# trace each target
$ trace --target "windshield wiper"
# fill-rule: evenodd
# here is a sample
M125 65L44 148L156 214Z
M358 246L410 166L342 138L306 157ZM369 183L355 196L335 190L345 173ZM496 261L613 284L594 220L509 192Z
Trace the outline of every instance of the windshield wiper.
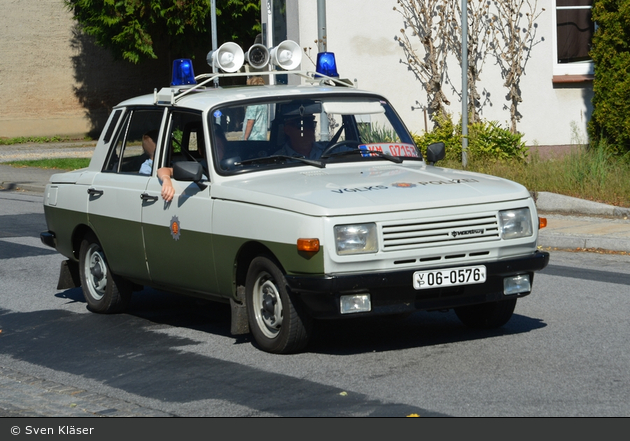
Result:
M375 156L383 158L391 161L397 163L402 163L403 159L400 157L390 155L380 151L373 151L356 148L356 149L340 151L322 156L321 159L325 159L336 156L344 156L352 154L360 153L366 157L371 157Z
M300 161L306 164L314 166L320 168L325 168L325 163L321 161L304 158L303 157L283 155L273 155L271 156L261 157L244 160L234 163L235 166L250 164L261 163L278 163L285 162L288 160L295 160Z

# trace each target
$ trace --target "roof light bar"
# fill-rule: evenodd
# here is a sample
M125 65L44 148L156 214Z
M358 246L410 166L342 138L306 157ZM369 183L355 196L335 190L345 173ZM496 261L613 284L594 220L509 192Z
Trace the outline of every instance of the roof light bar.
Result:
M177 59L173 61L172 77L171 86L193 85L197 84L194 73L191 59Z
M334 53L330 52L322 52L317 54L317 59L316 72L322 75L330 77L339 77L337 70L335 57Z

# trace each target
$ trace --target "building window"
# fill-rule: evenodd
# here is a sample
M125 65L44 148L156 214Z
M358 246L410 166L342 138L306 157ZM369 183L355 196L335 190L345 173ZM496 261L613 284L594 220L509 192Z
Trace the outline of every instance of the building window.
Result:
M554 75L593 75L593 63L589 55L594 28L594 24L592 20L592 0L554 0L553 26L555 35L554 54Z

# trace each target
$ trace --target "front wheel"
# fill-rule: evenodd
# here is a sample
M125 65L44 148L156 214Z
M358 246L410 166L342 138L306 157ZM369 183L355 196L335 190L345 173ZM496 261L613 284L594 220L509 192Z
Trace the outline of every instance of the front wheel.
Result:
M250 328L256 342L264 351L283 354L297 352L306 347L312 330L312 319L294 300L294 295L289 290L283 274L278 267L270 258L261 256L256 258L251 262L246 279L246 299Z
M94 234L88 233L82 241L80 249L80 276L83 293L90 311L100 313L115 313L122 312L128 305L133 291L131 283L112 273L106 260L102 247Z
M509 321L513 314L516 304L516 299L511 299L507 300L499 301L494 302L455 308L455 313L462 323L469 327L477 329L491 329L501 327Z

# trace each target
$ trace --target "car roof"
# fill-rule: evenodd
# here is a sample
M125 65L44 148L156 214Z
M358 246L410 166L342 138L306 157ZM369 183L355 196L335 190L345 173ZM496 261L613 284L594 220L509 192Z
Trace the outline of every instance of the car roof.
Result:
M315 95L320 96L325 95L364 96L370 96L376 99L384 99L381 95L351 87L345 87L322 85L267 85L263 86L241 86L198 88L178 98L177 93L187 90L180 87L167 87L153 94L149 94L136 97L124 101L114 107L121 107L143 105L153 105L157 103L169 106L171 93L175 94L175 102L174 106L202 111L219 105L248 100L302 96L307 97Z

